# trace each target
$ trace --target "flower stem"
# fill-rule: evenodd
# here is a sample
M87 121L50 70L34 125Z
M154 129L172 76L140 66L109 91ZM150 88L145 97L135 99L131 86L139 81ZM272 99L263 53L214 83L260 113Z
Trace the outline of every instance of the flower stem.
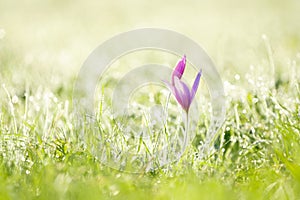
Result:
M185 125L184 138L183 148L183 152L184 152L187 146L188 138L189 123L189 121L188 112L184 112L186 113Z

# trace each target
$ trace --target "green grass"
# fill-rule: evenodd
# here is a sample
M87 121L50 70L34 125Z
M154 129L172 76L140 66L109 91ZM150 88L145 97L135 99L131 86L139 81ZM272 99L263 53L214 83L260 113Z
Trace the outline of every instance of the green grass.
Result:
M47 1L43 3L33 0L19 3L8 1L0 1L0 29L5 30L5 36L0 41L0 199L300 199L300 42L299 5L298 1L289 0L284 3L277 1L247 1L243 3L234 1L205 3L188 1L184 4L174 1L143 3L132 1L133 6L120 2L93 2L89 4L66 1ZM105 95L97 116L96 124L91 125L84 121L79 121L72 102L72 91L78 71L89 53L100 43L117 33L140 27L154 27L169 28L187 35L204 46L214 61L223 80L226 93L226 119L215 142L214 150L203 157L199 157L199 145L205 138L205 132L209 125L209 100L204 78L198 94L199 117L194 140L182 157L177 161L156 169L133 174L108 167L94 154L90 145L96 143L94 126L100 131L102 140L115 139L123 148L130 143L121 140L122 133L109 111L109 95ZM116 67L125 73L127 66L134 66L147 61L154 61L172 66L178 58L157 52L139 52L128 55L111 67L103 81L98 86L110 95L120 74L116 72ZM150 93L154 99L154 103L164 104L166 97L166 91L161 91L159 87L145 87L146 92L137 95L141 104L147 102L146 96ZM169 121L168 141L172 140L172 134L181 128L180 118L173 117L180 122ZM170 110L176 117L177 105L173 98ZM139 123L141 119L132 117L123 123ZM84 16L77 15L83 10L90 10ZM191 69L187 74L194 78L194 73ZM113 134L117 134L116 138L109 138ZM155 133L162 131L154 128Z

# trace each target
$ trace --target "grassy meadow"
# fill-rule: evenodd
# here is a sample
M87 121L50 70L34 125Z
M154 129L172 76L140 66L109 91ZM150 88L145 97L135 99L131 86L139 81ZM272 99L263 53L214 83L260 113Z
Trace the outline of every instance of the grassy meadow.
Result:
M298 0L210 1L169 1L141 1L135 0L123 1L119 0L111 1L30 0L18 1L0 0L0 7L0 199L215 199L300 199L300 5ZM146 62L156 62L173 67L179 58L166 52L148 51L134 52L125 56L107 70L105 78L99 82L99 93L106 92L102 100L97 102L96 124L90 124L86 121L78 121L73 102L73 88L79 71L84 62L93 50L104 41L119 33L145 27L165 28L179 32L194 40L204 48L215 64L224 84L226 99L226 119L219 131L212 151L201 157L199 145L205 141L205 134L210 124L209 94L205 85L205 76L201 81L197 97L198 111L196 128L189 133L195 137L179 160L152 170L142 170L137 173L128 173L105 165L86 142L97 142L94 136L96 126L106 141L112 135L122 136L122 132L117 129L118 125L109 111L110 95L118 80L129 70L128 66L138 66ZM167 90L156 86L148 86L134 97L138 99L134 105L147 105L148 98L152 98L154 103L165 105ZM173 97L170 102L170 108L175 117L169 121L169 142L182 125L176 114L180 109ZM196 73L187 65L186 78L190 84ZM123 123L138 124L140 119L134 116Z

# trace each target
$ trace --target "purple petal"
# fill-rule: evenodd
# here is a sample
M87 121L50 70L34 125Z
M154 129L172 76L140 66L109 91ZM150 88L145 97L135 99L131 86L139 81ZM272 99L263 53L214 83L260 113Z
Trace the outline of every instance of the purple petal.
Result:
M182 96L182 95L178 90L177 88L174 88L174 95L178 103L183 107L184 107Z
M191 101L192 101L197 91L199 84L202 73L202 68L198 73L193 84L191 92Z
M191 96L190 91L187 85L182 81L177 78L179 77L175 77L175 84L174 86L175 96L177 100L181 105L183 109L187 112L190 106L191 102Z
M176 67L175 68L172 75L172 83L174 86L174 77L178 77L180 80L184 72L186 64L186 56L184 55L182 59L178 62Z

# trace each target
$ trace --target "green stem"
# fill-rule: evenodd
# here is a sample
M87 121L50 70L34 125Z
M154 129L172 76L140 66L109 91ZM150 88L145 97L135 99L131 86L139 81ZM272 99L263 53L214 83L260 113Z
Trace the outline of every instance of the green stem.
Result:
M183 152L184 152L187 146L188 136L189 125L189 121L188 112L184 112L186 113L185 125L184 138Z

